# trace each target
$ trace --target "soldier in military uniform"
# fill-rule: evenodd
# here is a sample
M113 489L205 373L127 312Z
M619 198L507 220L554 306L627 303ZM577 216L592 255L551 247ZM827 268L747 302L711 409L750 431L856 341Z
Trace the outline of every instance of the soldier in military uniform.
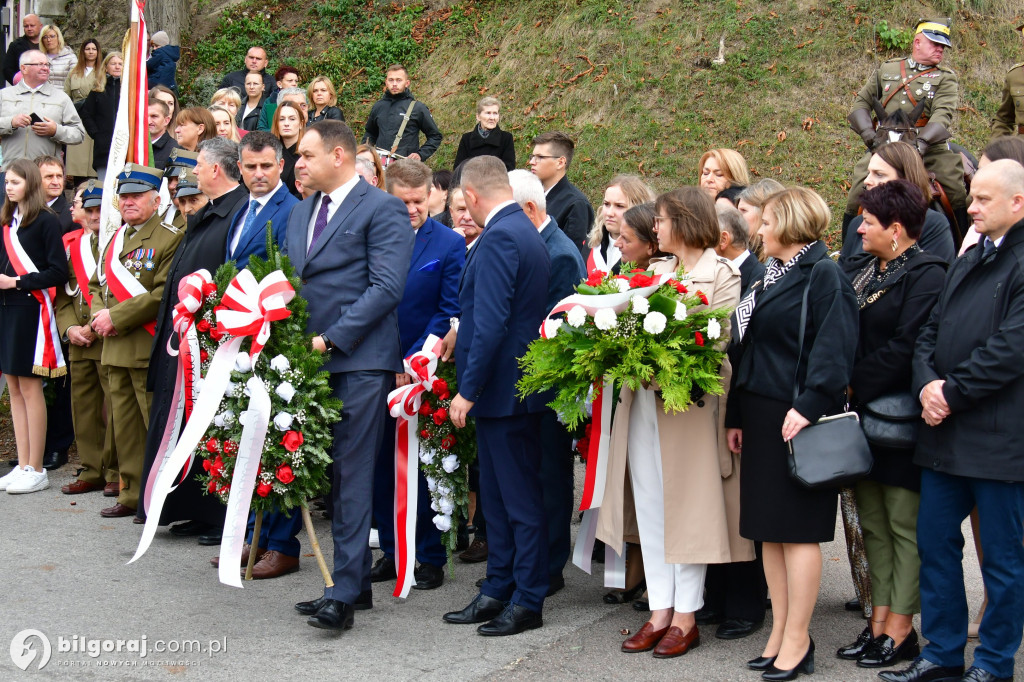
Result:
M105 518L135 516L140 494L145 442L152 396L146 389L147 369L152 348L156 317L174 253L185 232L164 222L157 211L162 171L127 163L118 178L119 209L125 224L118 229L106 247L97 272L89 283L92 300L92 329L103 338L102 363L108 370L112 426L121 480L121 490L115 505L100 512Z
M956 73L941 64L945 48L951 47L949 20L921 20L916 28L911 57L885 61L872 75L858 94L848 118L851 128L862 137L869 151L856 165L843 223L844 233L846 226L858 212L859 202L875 136L875 126L872 120L873 100L878 100L889 115L901 110L908 114L921 102L925 103L921 117L917 121L917 145L927 169L932 172L945 191L956 218L960 238L956 240L958 244L970 223L966 213L966 195L961 157L949 149L946 141L950 136L950 128L958 102L958 83Z
M1001 136L1017 134L1024 135L1024 62L1013 65L1006 74L1004 87L1002 93L1002 102L992 122L993 139ZM1024 23L1014 30L1024 38Z
M186 217L180 207L177 198L177 184L187 171L193 171L197 163L198 152L190 152L182 148L172 150L166 167L164 171L164 176L171 201L160 211L163 221L182 231L186 226Z
M81 214L76 217L83 227L64 235L65 250L68 258L70 278L68 283L57 291L56 314L58 329L64 341L69 344L69 366L72 379L71 386L72 418L79 457L82 467L76 480L62 487L63 494L78 494L102 490L105 496L117 496L119 492L119 476L109 424L110 409L107 370L101 363L103 340L91 328L91 296L89 282L95 273L99 255L98 234L103 188L97 180L90 180L80 195Z

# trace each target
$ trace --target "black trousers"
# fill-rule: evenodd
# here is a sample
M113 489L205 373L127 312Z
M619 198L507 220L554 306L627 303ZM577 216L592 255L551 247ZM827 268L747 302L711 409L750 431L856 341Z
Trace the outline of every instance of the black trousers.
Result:
M726 564L713 564L708 566L705 584L705 609L723 612L726 619L740 619L756 622L763 621L765 614L765 601L767 597L767 588L761 556L761 542L755 543L756 559L752 561Z

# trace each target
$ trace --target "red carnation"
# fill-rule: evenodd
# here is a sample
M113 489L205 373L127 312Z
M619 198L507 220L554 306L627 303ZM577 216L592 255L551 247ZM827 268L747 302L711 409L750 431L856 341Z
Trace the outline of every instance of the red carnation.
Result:
M600 285L608 273L598 270L591 273L588 277L586 281L587 285L596 287Z
M228 484L221 486L218 490L218 492L225 495L229 493L230 491L230 484Z
M206 362L209 356L208 352L205 350L200 350L200 358L201 362Z
M262 482L256 487L256 492L259 496L264 497L268 496L272 489L272 485L270 483Z
M212 479L211 479L208 484L208 488L207 489L210 494L215 493L217 489L217 484L216 480Z
M214 438L210 438L206 443L205 447L208 452L215 454L219 452L219 442Z
M433 413L433 420L436 425L442 425L448 417L448 411L444 408L440 408Z
M200 332L207 333L210 331L211 327L210 323L204 319L200 319L196 324L196 329Z
M702 334L698 331L699 332L695 332L695 343L699 346L704 346L704 338Z
M701 300L702 304L707 305L708 305L708 300L707 296L701 291L699 289L696 293L696 296Z
M203 296L208 298L217 292L217 287L216 283L212 282L204 282L202 286L202 292Z
M432 414L434 409L432 405L428 401L424 400L421 404L421 406L418 413L424 416L428 416Z
M442 439L441 443L441 447L445 450L449 450L456 444L456 440L454 436L448 435Z
M630 280L630 288L638 288L650 286L654 283L653 277L641 273L637 273Z
M630 271L632 273L642 273L647 271L643 268L641 268L637 267L639 268L635 268Z
M211 338L215 341L220 341L224 335L215 328L211 328L209 333Z
M288 452L296 452L303 443L304 441L304 437L302 433L294 430L289 430L284 435L281 441L281 443Z
M289 464L280 464L276 471L276 478L284 484L289 484L295 480L295 476Z
M224 465L223 461L219 455L218 455L209 468L209 472L213 477L217 478L221 478L223 475L223 469Z
M438 378L433 381L431 389L431 392L435 394L439 399L444 400L449 398L451 394L447 382L443 379Z
M675 282L674 285L678 293L683 294L689 293L687 287L680 282Z
M430 431L426 429L422 429L420 433L420 437L424 439L428 439L432 437L432 435Z
M229 440L225 440L223 446L223 451L225 455L234 456L238 451L238 445L234 442Z

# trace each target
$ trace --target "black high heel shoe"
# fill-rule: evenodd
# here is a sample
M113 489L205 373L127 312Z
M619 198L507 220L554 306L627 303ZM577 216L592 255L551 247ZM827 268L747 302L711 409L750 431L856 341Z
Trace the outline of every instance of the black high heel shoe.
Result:
M801 661L794 668L787 670L781 670L775 667L774 662L762 675L763 680L776 681L786 681L796 679L802 673L811 675L814 671L814 656L815 646L812 638L807 652Z
M768 670L773 664L777 657L776 656L768 657L761 656L754 659L749 660L746 665L750 670L764 671Z

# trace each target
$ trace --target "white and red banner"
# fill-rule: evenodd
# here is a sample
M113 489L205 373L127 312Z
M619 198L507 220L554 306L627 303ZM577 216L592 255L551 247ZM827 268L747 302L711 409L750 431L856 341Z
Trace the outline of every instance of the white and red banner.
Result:
M29 290L40 304L40 318L37 329L33 359L33 373L46 377L55 377L64 375L67 371L60 344L60 337L56 324L53 302L56 291L54 287L43 290ZM3 225L3 237L9 259L17 274L21 276L38 273L38 269L20 243L17 226Z

